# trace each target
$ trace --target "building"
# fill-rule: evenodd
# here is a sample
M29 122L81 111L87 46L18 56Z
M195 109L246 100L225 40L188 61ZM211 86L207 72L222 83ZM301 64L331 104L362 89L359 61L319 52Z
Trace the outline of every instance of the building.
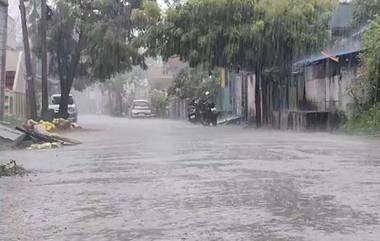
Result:
M256 77L254 73L249 71L221 69L219 78L220 80L220 87L217 102L218 109L221 111L221 117L226 119L231 118L235 118L245 122L251 123L256 122L257 118L256 107L257 102L256 99Z
M7 1L0 0L0 71L0 76L2 79L4 93L2 93L4 102L4 114L13 115L20 117L25 117L25 85L23 57L22 51L18 48L16 38L16 21L7 14Z
M355 103L362 101L353 92L353 87L357 85L359 81L358 75L359 61L359 54L362 48L362 43L361 38L366 26L352 30L350 25L353 17L353 6L348 2L343 2L337 8L332 18L331 27L332 38L330 44L318 54L298 61L293 66L292 77L286 87L287 98L286 99L287 109L278 111L274 113L274 126L278 128L311 129L329 129L335 127L338 113L344 113L349 116L352 113ZM361 98L365 98L365 93L361 93Z
M6 78L5 93L5 106L6 114L21 118L25 117L25 94L26 86L25 75L24 56L22 48L17 42L17 35L16 31L17 25L17 21L9 15L8 18L8 32L6 50L6 57L7 61L5 67Z
M0 0L0 118L2 118L4 114L4 102L5 92L4 94L5 86L5 73L6 55L6 51L7 31L8 9L8 1L6 0Z
M26 116L25 104L26 84L25 75L24 54L22 50L17 50L7 49L7 59L6 70L7 82L6 89L6 96L7 114L22 118Z

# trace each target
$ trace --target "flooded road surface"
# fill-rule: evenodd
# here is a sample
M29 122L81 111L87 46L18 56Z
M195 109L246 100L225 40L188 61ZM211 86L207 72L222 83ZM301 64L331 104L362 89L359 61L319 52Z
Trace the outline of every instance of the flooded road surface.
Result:
M24 177L0 178L0 241L32 241L65 240L69 241L126 240L203 240L253 240L264 241L307 240L323 241L380 240L380 142L375 140L315 133L311 134L248 129L237 127L204 128L181 122L157 120L131 120L106 117L83 117L81 125L97 130L70 134L83 142L83 145L56 150L0 152L0 160L15 159L25 167L34 170L34 174Z

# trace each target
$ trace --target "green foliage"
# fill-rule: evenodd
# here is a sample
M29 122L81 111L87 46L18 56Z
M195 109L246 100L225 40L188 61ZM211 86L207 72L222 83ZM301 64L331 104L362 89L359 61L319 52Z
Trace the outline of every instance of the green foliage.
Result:
M328 0L319 1L311 0L264 0L260 1L250 0L190 0L183 4L169 9L164 20L157 27L153 38L161 40L157 43L165 60L176 54L193 66L207 62L211 67L218 66L223 67L238 66L251 68L259 65L268 68L275 66L288 68L293 59L313 50L323 44L323 40L326 39L332 1Z
M365 81L366 85L365 84L366 90L370 97L369 99L370 103L375 103L380 101L380 39L380 16L377 16L371 23L368 29L364 34L363 48L364 50L360 57L362 62L361 74L361 78Z
M140 35L148 28L160 20L160 10L156 2L152 1L134 1L134 7L130 8L131 5L125 3L131 1L97 1L95 7L97 11L94 24L89 30L88 44L89 66L91 66L91 72L95 78L104 79L110 78L115 73L121 72L125 70L131 71L133 66L138 65L143 68L146 68L145 61L145 56L139 50L145 46L144 42L140 40Z
M380 13L380 0L355 0L353 1L354 7L354 25L359 25L364 23L372 19L377 15Z
M117 92L122 91L123 93L124 87L124 86L128 84L131 80L129 75L126 73L122 73L124 74L117 74L112 77L113 78L108 79L104 82L104 86L106 89L107 90L113 92Z
M358 26L369 22L369 26L364 33L363 38L363 50L360 56L361 66L359 73L360 85L354 87L351 91L357 103L357 107L353 115L344 126L345 131L352 133L363 133L368 134L380 131L380 43L380 16L377 15L380 13L380 0L368 0L364 1L360 0L355 0L354 3L354 25ZM365 97L365 101L359 99L364 95Z
M79 51L80 57L74 76L85 75L96 80L103 80L111 78L113 74L132 70L132 67L138 65L146 69L145 60L146 55L140 50L147 45L141 39L140 35L142 35L146 29L160 20L160 10L156 1L128 0L97 0L89 2L83 0L79 1L71 0L55 0L55 4L54 15L49 27L49 39L50 51L53 56L51 66L52 74L59 74L58 64L63 64L65 69L69 69L75 52ZM60 60L57 58L63 55Z
M160 9L155 1L144 1L142 6L140 7L142 8L135 9L132 13L132 22L136 28L140 30L140 31L144 31L161 20L161 14Z
M160 18L160 9L155 1L129 0L55 0L53 18L49 25L48 42L51 59L50 68L50 74L59 77L62 97L59 114L67 117L67 100L75 79L96 80L104 81L123 71L131 71L133 66L137 65L146 69L145 58L147 54L143 50L146 45L140 35ZM82 84L75 83L82 88L90 81L83 81ZM149 52L152 56L155 52ZM138 19L132 16L139 16Z
M155 112L158 117L166 117L167 113L168 99L166 93L159 90L153 89L150 94L150 98L151 104Z
M142 72L143 70L137 67L136 67L131 70L132 71L128 71L121 73L115 74L110 78L106 80L105 81L103 86L104 86L107 91L114 92L120 92L121 94L125 94L126 90L127 89L134 85L139 85L138 80L142 78Z
M186 68L179 73L174 82L172 86L169 90L169 95L176 96L182 99L188 99L203 97L206 91L209 91L212 98L216 97L219 89L219 83L217 79L215 73L210 76L209 72L204 70L202 67L199 66L194 68Z
M344 126L344 130L348 133L355 134L371 134L378 133L380 130L380 103L378 103L369 108L364 108L356 110L354 115L350 118Z
M51 57L50 66L50 74L58 76L60 80L61 87L61 91L68 93L70 90L74 79L78 74L81 54L84 48L85 40L87 36L85 31L90 18L86 18L89 14L89 10L85 8L80 8L80 6L69 1L57 0L54 15L51 22L49 23L48 32L48 48Z

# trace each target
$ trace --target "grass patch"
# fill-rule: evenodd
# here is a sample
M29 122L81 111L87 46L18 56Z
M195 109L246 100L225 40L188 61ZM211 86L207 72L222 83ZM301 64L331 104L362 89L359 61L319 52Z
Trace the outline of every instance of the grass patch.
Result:
M360 134L373 135L380 134L380 103L378 103L366 109L359 109L355 111L353 116L344 124L343 128L346 133L353 134Z

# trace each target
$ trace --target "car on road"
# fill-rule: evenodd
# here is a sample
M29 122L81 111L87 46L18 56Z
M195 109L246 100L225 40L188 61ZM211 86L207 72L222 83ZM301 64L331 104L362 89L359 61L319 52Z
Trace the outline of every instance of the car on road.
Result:
M70 95L69 98L68 109L68 113L69 115L68 120L69 120L76 123L78 120L78 112L77 107L74 101L74 99L72 95ZM54 112L54 117L58 117L57 116L59 112L59 107L61 100L61 95L59 94L55 94L51 96L51 102L49 105L49 110L53 110Z
M149 101L145 100L134 100L130 108L130 114L129 114L131 118L146 117L153 117L154 115Z

